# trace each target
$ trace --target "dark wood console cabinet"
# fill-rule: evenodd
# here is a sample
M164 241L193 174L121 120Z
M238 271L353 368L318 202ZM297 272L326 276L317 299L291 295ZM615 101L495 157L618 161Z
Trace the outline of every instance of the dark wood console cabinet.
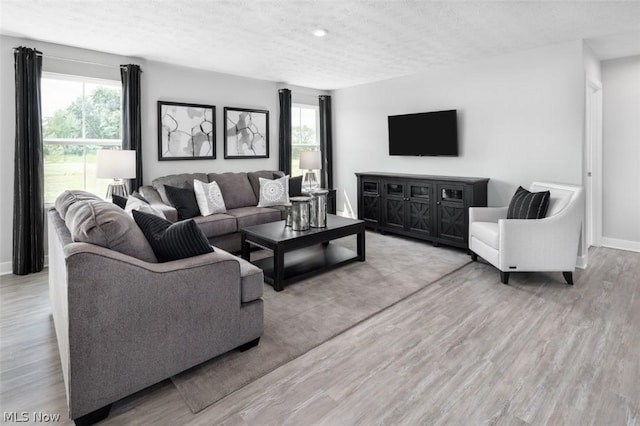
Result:
M383 232L395 233L430 241L436 244L444 244L468 249L468 208L472 206L487 206L487 186L489 178L477 178L454 177L366 172L368 173L356 173L358 180L358 218L365 221L368 228Z

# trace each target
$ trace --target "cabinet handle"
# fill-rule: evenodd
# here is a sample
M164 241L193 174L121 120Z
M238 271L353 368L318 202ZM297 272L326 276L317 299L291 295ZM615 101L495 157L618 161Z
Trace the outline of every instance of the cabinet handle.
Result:
M437 201L436 204L439 205L442 203L439 201Z

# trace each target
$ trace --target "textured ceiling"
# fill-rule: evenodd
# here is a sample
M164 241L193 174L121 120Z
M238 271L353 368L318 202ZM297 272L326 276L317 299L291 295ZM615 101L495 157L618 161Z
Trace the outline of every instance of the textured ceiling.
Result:
M386 79L488 56L580 39L597 39L616 34L633 32L631 45L640 38L640 1L596 1L522 1L498 2L494 1L452 2L398 0L375 1L235 0L231 1L211 0L0 0L0 33L8 35L113 53L320 89L333 89ZM318 27L327 29L330 33L320 40L310 33Z

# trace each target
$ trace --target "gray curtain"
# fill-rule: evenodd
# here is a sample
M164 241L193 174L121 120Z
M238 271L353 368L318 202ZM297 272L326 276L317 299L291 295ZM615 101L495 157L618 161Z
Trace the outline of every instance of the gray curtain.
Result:
M332 149L332 136L331 103L331 97L327 95L319 96L320 132L320 143L322 167L321 176L321 188L333 189L333 172Z
M42 62L41 52L25 47L14 48L15 70L15 111L16 115L15 144L13 223L13 274L24 275L41 271L44 264L44 229L43 146L41 108L41 84Z
M141 116L141 90L140 86L141 70L139 66L134 64L128 64L120 66L122 85L122 121L123 137L122 150L136 150L136 178L130 180L130 193L142 186L143 171L142 168L142 161Z
M279 124L279 170L283 171L286 174L291 174L291 168L292 142L291 119L291 91L288 89L279 89L279 96L280 111Z

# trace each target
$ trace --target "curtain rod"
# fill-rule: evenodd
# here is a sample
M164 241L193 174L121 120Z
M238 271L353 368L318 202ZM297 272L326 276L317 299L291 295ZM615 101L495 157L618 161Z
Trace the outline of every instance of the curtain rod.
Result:
M122 68L127 66L125 65L111 65L94 62L75 59L66 58L43 54L44 59L45 58L54 59L68 61L79 63L104 67L109 68ZM141 69L140 72L144 72Z
M125 65L110 65L96 62L67 58L45 54L39 51L34 49L35 52L40 55L44 58L60 60L73 62L110 68L120 68ZM14 47L14 51L18 49L17 47Z

